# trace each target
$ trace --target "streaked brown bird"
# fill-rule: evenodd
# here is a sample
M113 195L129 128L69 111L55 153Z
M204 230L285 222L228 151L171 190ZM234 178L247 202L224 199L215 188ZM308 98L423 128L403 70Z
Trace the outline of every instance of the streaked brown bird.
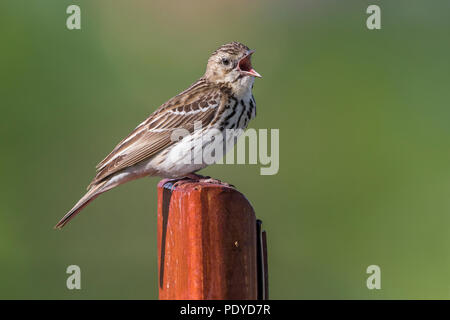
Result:
M214 147L214 143L201 138L214 130L223 132L229 129L245 129L251 119L255 117L256 111L256 105L252 93L252 89L255 77L262 77L252 68L251 57L254 51L239 42L232 42L222 46L212 53L208 61L205 74L188 88L162 105L115 147L111 153L97 165L97 172L86 193L75 205L57 224L54 228L61 228L65 225L88 204L101 194L117 186L132 180L146 176L157 176L169 178L197 177L194 173L210 164L203 161L198 162L184 161L188 157L192 157L192 151ZM172 136L173 131L181 128L189 133L181 139L175 141ZM196 123L201 123L201 130L194 130Z

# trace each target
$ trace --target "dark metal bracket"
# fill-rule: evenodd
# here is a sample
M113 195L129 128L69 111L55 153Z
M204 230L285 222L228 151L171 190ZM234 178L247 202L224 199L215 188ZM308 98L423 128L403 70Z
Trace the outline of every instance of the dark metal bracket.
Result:
M258 271L257 269L258 285L258 295L257 293L258 300L268 300L269 295L268 294L268 274L267 251L267 244L266 231L262 229L262 220L257 219L256 223L257 247L257 265Z

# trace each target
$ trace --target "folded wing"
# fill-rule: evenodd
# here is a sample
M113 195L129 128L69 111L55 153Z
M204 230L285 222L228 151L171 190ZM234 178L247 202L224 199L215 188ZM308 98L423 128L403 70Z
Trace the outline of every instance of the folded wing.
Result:
M207 86L199 84L195 87L192 87L181 94L173 98L159 108L142 123L131 132L131 134L120 142L108 156L97 165L97 174L89 186L88 189L100 182L111 175L123 169L134 165L142 161L150 158L174 143L171 138L173 131L182 128L188 130L191 134L194 129L194 125L196 121L200 121L203 128L211 123L219 107L221 94L217 89L208 88Z

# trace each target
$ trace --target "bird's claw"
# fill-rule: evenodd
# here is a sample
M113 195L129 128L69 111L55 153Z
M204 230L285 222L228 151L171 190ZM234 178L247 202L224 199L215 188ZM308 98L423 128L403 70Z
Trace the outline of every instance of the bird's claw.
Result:
M234 185L227 183L217 179L212 178L209 176L204 176L196 174L191 174L189 175L176 181L172 186L172 190L177 187L187 183L194 182L205 183L222 185L228 187L232 188L236 188Z
M201 179L200 178L199 182L215 184L217 184L232 188L236 189L235 188L235 186L226 182L220 181L222 180L215 179L208 177L209 178Z

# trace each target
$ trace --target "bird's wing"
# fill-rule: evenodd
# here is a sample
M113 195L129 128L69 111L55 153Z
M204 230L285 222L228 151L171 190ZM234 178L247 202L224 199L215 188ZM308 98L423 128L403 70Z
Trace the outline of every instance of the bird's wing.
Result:
M108 156L97 165L97 174L89 186L89 188L98 183L107 177L123 169L134 165L153 156L174 143L170 137L174 130L183 128L192 133L194 129L194 123L198 121L201 122L203 128L211 123L219 108L222 94L220 90L212 87L201 81L199 81L161 106L142 123L131 132L131 134L121 141Z

